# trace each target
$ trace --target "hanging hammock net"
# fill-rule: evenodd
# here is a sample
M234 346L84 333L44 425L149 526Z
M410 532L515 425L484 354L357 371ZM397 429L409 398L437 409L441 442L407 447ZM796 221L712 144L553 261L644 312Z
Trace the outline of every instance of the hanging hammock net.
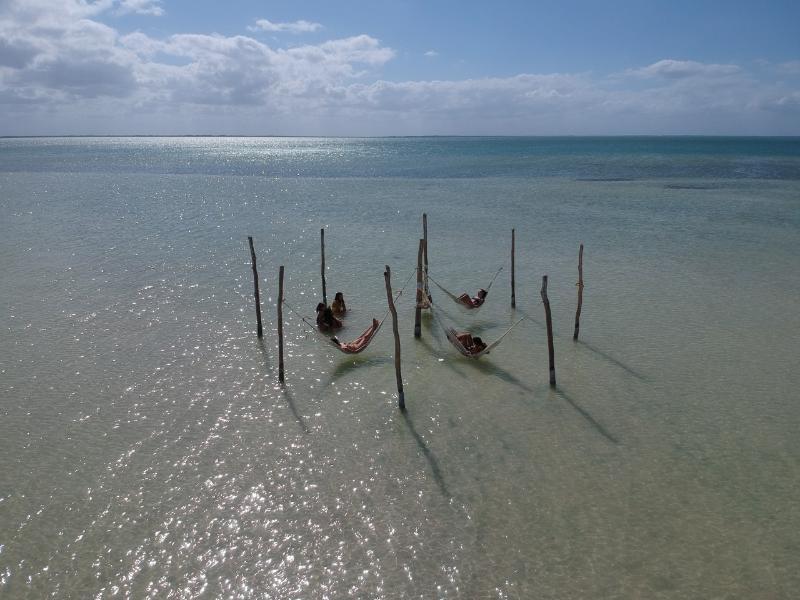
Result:
M314 326L309 318L302 315L295 311L284 299L284 305L303 322L311 330L332 343L337 349L346 354L358 354L367 348L378 332L390 312L388 309L380 320L373 318L372 323L362 334L355 339L349 342L342 342L336 337L329 338L322 333L318 327ZM402 287L395 295L394 302L397 302L411 278L417 271L413 270Z
M336 336L329 340L341 351L347 354L357 354L363 351L370 343L381 327L388 313L388 310L385 316L379 321L373 318L372 324L357 338L350 342L341 342Z
M463 332L457 332L454 328L442 326L448 340L463 356L470 358L478 358L488 353L499 345L504 338L520 323L526 318L522 317L504 332L497 340L477 351L473 347L467 348L459 337L463 337Z
M477 309L482 306L494 282L499 274L503 269L503 265L496 271L489 284L486 288L481 288L475 296L471 297L466 293L457 296L446 288L432 277L428 274L428 278L441 290L456 303L465 308L470 309Z

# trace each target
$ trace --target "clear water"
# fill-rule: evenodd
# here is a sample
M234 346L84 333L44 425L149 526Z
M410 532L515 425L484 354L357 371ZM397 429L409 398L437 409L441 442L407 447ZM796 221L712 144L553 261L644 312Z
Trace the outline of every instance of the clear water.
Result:
M800 361L799 357L800 140L709 138L438 138L425 139L47 138L0 139L0 596L12 598L168 597L299 598L793 598L800 584ZM286 303L309 315L320 297L319 228L326 227L328 294L342 289L351 308L341 338L352 338L386 310L383 265L391 265L396 289L413 273L423 211L429 215L430 273L451 290L474 292L505 266L478 314L463 312L434 287L439 317L424 316L421 340L413 339L413 308L406 296L398 303L407 414L397 411L391 327L385 326L364 354L348 358L306 330L295 313L285 312L287 386L277 385L276 310L278 265L286 265ZM493 340L522 315L529 316L489 356L470 362L447 345L440 324L453 324ZM557 389L547 384L547 349L539 287L547 273L555 330ZM247 235L255 237L265 322L264 343L256 339ZM579 243L585 243L585 289L580 343L571 340ZM509 256L511 227L517 234L517 310L510 309Z

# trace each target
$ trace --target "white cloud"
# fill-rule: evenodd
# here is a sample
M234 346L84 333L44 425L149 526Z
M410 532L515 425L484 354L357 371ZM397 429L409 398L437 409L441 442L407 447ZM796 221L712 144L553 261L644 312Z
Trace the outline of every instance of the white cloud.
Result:
M424 56L429 57L436 57L440 54L437 51L433 50L429 50L424 53Z
M161 4L161 0L120 0L120 2L118 10L119 14L126 14L131 13L145 15L160 16L164 14L164 10Z
M788 75L800 75L800 60L794 60L778 64L777 68L780 73Z
M643 68L627 71L631 75L645 77L662 77L674 79L693 77L710 77L731 75L740 72L740 67L735 65L711 64L687 60L685 61L666 59L652 64Z
M667 59L608 77L588 73L522 74L512 77L422 81L384 81L380 77L381 68L395 57L395 51L368 34L287 48L275 47L245 35L232 36L185 33L158 38L139 32L124 35L101 21L121 4L107 0L88 1L0 0L0 133L84 133L82 122L106 129L94 132L115 133L131 122L141 129L126 132L157 133L180 122L183 128L168 133L198 133L196 123L220 133L340 133L344 134L463 133L727 133L748 132L800 134L800 91L795 78L768 77L756 68ZM789 62L780 69L791 74L796 66Z
M250 31L285 32L296 34L302 33L315 32L322 28L321 24L304 20L300 20L289 23L275 23L265 19L258 19L254 26L248 27Z

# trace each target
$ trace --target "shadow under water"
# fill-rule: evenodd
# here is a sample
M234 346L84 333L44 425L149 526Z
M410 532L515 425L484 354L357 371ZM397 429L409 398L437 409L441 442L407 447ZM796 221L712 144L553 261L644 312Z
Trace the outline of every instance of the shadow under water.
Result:
M461 362L468 365L472 368L485 374L494 376L506 382L516 386L528 392L535 391L512 374L493 363L484 361L480 359L469 358L459 354L456 358Z
M590 344L579 339L577 340L577 344L590 350L614 365L618 367L637 379L641 381L647 381L646 377L642 375L612 356Z
M301 429L306 434L310 434L311 432L303 418L298 412L295 404L293 395L290 390L285 384L280 384L281 390L289 408Z
M595 430L608 440L616 445L620 444L619 440L613 435L586 410L579 405L563 391L557 389L553 390L551 388L551 392L563 399L568 403L582 416L589 422Z
M361 367L368 367L393 363L393 358L386 356L365 357L360 355L355 355L354 357L345 359L335 366L330 375L329 383L332 383L340 378Z
M273 369L269 354L266 348L263 338L257 338L257 344L262 354L264 359L264 363L268 371L272 371Z
M437 460L415 428L407 411L402 411L403 418L409 430L416 442L419 449L428 462L434 479L442 494L448 499L453 498L446 486Z

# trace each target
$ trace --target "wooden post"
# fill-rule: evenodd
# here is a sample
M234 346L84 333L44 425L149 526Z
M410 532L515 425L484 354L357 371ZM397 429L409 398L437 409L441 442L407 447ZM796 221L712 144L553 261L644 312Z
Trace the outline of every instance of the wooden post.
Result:
M254 292L256 309L257 325L257 337L262 338L263 334L260 300L259 279L257 270L256 257L254 249L253 240L252 236L248 236L248 240L249 244L254 283Z
M584 245L581 243L579 251L579 258L578 273L579 275L577 284L578 290L578 300L575 318L575 322L573 340L578 340L580 323L580 318L582 306L582 300L584 284L583 281L583 253Z
M513 309L516 306L515 301L515 230L516 229L512 228L511 253L511 305Z
M423 212L423 231L424 247L423 251L424 259L424 282L425 292L428 293L428 245L427 222L427 214Z
M387 299L392 318L395 347L395 362L396 378L399 401L398 405L401 412L406 412L401 370L401 350L397 314L393 299L391 284L391 275L390 268L387 264L384 275L387 295Z
M325 273L325 247L324 232L324 228L321 228L321 267L322 289L323 303L327 306L326 284Z
M414 337L418 338L421 337L421 306L424 301L423 278L423 267L422 263L423 259L424 239L420 239L418 250L417 273L416 300L414 333Z
M278 332L279 354L279 382L283 384L285 380L284 373L284 363L283 340L283 316L282 311L284 292L284 266L280 266L279 271L278 315Z
M549 372L549 381L551 386L555 387L556 383L556 379L554 359L554 355L553 334L551 312L549 301L547 295L547 284L548 278L545 274L542 281L541 295L545 309L548 344Z

